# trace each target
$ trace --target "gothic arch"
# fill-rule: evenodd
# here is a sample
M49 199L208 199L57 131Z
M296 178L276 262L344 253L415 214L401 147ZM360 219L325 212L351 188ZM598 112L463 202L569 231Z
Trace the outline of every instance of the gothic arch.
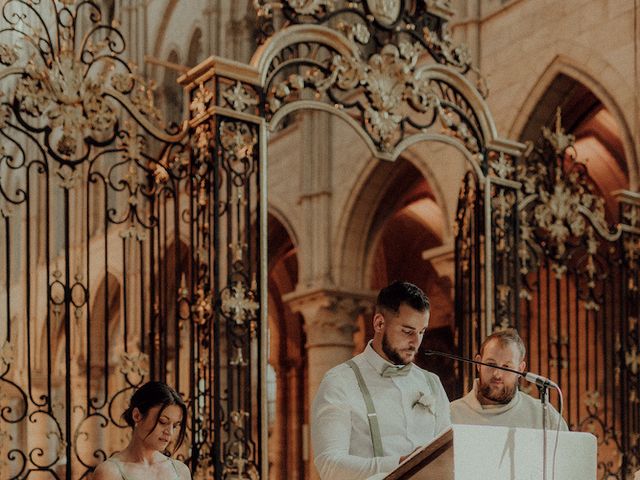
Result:
M624 78L618 75L614 67L599 57L594 57L594 52L588 51L589 62L581 62L565 55L557 55L534 84L517 114L507 137L522 139L533 114L541 107L540 103L554 82L560 75L564 75L583 85L590 90L613 116L620 130L624 149L624 154L627 165L629 188L635 192L640 186L638 175L639 167L635 145L630 127L625 118L624 110L620 106L620 99L626 100L633 97L633 91L628 86ZM576 48L575 56L583 56L588 54ZM547 109L555 110L555 105L548 105ZM595 71L602 72L601 75L594 74ZM616 95L609 93L617 91ZM546 111L546 115L552 112Z
M287 233L292 243L296 249L299 244L298 235L296 230L293 224L290 220L287 215L282 208L273 204L273 202L270 202L268 208L268 214L278 221L282 226Z
M161 54L163 42L166 37L166 32L169 25L173 16L173 14L179 4L179 0L169 0L165 8L164 13L155 38L154 45L155 45L153 53L154 57L159 58Z
M90 305L91 317L90 326L92 330L90 337L90 344L91 352L86 352L87 358L87 367L91 364L92 368L111 368L115 363L113 343L108 347L107 343L109 339L114 340L118 325L120 321L121 309L121 287L116 277L112 273L107 273L95 291L94 302Z
M470 170L474 171L474 177L478 182L485 177L475 157L467 155L467 151L462 151L454 145L440 140L435 140L427 143L423 142L408 148L403 154L403 158L411 162L421 173L428 183L435 198L435 202L443 209L444 217L444 233L443 244L449 244L453 243L453 232L455 221L455 212L457 205L457 200L452 201L451 194L458 196L458 190L463 180L465 170ZM459 163L460 171L460 177L455 179L455 191L451 192L452 180L442 176L442 170L447 170L448 176L455 170L455 163ZM434 168L445 166L439 163L443 161L448 162L447 168ZM455 154L458 158L453 159L451 154ZM446 211L446 207L451 209L450 213Z
M172 69L166 68L162 77L162 95L164 99L165 115L167 122L174 122L178 123L182 120L183 100L183 92L177 83L178 73ZM167 56L167 61L174 64L180 64L180 56L177 48L172 48Z
M419 285L432 301L433 309L429 339L446 351L453 351L454 327L453 303L454 289L454 258L450 250L453 240L453 224L448 220L442 192L424 157L428 155L422 150L409 152L395 162L370 161L361 175L358 187L354 188L340 223L342 248L338 248L341 274L340 281L366 291L375 291L394 279L405 279ZM372 335L370 322L359 322L360 331L356 338L356 346L361 348ZM467 168L461 171L461 177L452 182L456 191L469 167L467 160L461 155L459 161ZM450 395L455 391L455 378L449 376L445 386ZM442 361L428 367L433 370L444 373ZM429 258L423 257L426 251L435 253ZM455 148L449 147L444 156Z
M189 39L189 43L187 51L186 60L186 64L190 67L199 63L202 59L202 55L203 49L202 45L203 37L203 30L199 26L195 26L192 30Z
M295 241L286 225L271 212L268 233L270 245L270 259L268 271L268 320L271 334L269 339L270 345L269 363L276 373L275 400L275 419L270 418L269 435L270 452L269 457L269 469L275 477L299 478L303 471L302 456L302 441L303 434L300 420L303 416L306 362L304 356L304 334L300 314L293 312L283 297L294 290L298 282L298 255ZM271 420L276 420L272 425Z
M287 356L287 344L295 334L289 331L290 326L286 321L287 317L295 316L290 311L285 312L288 308L282 298L285 294L295 290L298 280L298 273L297 246L286 225L270 213L269 231L268 232L270 243L276 251L269 252L272 259L269 265L269 294L270 300L277 309L279 325L281 346L279 350L281 354Z
M380 233L381 224L374 225L377 217L379 223L391 210L385 213L380 211L385 197L397 182L401 182L408 169L415 169L424 179L434 197L434 201L442 209L442 199L434 185L434 179L424 164L410 157L402 157L402 162L383 162L371 160L360 173L358 182L353 188L337 227L336 250L339 254L337 269L337 284L351 285L363 289L369 289L368 280L371 270L372 247L377 243L377 237ZM445 231L449 223L445 221Z

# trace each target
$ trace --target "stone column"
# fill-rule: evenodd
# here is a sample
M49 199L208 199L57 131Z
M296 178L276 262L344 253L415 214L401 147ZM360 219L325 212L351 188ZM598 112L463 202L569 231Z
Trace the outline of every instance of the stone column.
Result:
M326 371L352 357L354 348L353 335L357 328L357 317L371 304L371 297L363 293L352 293L324 290L316 290L300 294L293 292L285 298L293 311L301 313L304 319L304 329L306 333L306 344L308 363L308 389L310 402L314 398L316 390Z
M324 112L309 111L303 116L301 127L305 141L301 154L301 169L300 188L298 201L301 218L305 219L300 234L299 257L299 288L310 289L319 289L334 285L332 268L333 264L332 246L333 244L332 227L337 220L332 216L337 214L332 209L332 157L331 153L332 135L332 124L330 115Z
M326 372L333 367L353 357L354 346L353 335L357 328L357 316L372 305L372 296L367 293L359 293L320 289L303 292L296 291L286 296L285 300L290 306L293 311L301 313L304 319L304 329L306 333L308 396L310 406L313 401L319 385ZM310 480L315 480L319 478L315 467L311 466L308 471ZM309 452L310 464L312 464L313 453Z
M288 362L285 368L286 372L283 376L283 380L287 386L285 404L287 405L286 420L284 423L286 443L283 446L283 469L279 478L286 478L289 480L299 480L301 477L303 458L303 427L304 411L303 400L304 396L300 394L302 390L301 384L303 376L302 371L303 365L299 358Z

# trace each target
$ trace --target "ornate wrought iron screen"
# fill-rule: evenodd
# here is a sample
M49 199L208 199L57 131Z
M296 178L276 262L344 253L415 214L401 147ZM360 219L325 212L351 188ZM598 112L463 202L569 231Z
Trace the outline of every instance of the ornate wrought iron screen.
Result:
M474 357L483 338L493 330L497 318L502 326L509 324L509 319L517 317L519 306L517 299L519 284L517 248L518 242L517 199L521 183L514 179L516 170L513 156L489 150L483 157L487 159L482 165L482 173L470 171L466 174L459 193L455 229L455 283L457 336L459 353L467 357ZM457 371L459 396L470 387L475 376L475 370L469 365L461 365Z
M472 68L466 51L452 43L445 24L452 14L448 1L404 2L400 0L336 2L255 2L264 39L250 66L216 58L206 61L180 79L188 92L190 119L186 127L161 130L150 91L122 57L125 42L118 29L102 23L101 12L94 2L11 0L4 3L0 47L3 89L0 122L3 149L0 160L0 273L0 436L0 463L14 480L36 471L66 480L87 477L94 465L126 442L120 414L132 389L148 378L163 378L176 386L190 402L189 441L181 455L191 463L195 478L266 478L265 379L265 302L266 134L295 109L319 109L335 113L356 129L378 159L392 160L415 142L437 140L455 146L469 159L477 189L484 196L471 227L482 227L469 292L476 296L468 311L484 310L477 318L482 332L488 329L494 308L502 316L518 309L517 292L503 289L494 297L492 285L512 285L518 230L507 227L516 220L514 157L523 147L498 137L480 88L464 77ZM503 226L494 240L491 225ZM467 338L479 338L479 331L470 331Z
M457 254L467 255L468 272L459 275L459 288L465 290L469 303L457 306L474 317L471 327L460 330L465 344L490 329L490 318L495 307L501 316L508 317L518 306L516 290L500 289L500 295L494 295L494 280L502 285L515 285L510 281L517 278L517 228L510 228L517 221L516 200L519 183L515 178L514 158L522 152L524 145L499 138L484 100L485 90L483 80L473 68L470 56L465 48L452 42L447 23L453 14L449 0L406 2L399 0L338 2L319 0L304 2L273 2L263 0L256 2L264 42L255 55L252 63L263 86L265 98L265 116L272 131L286 115L299 109L317 109L329 111L339 116L358 131L378 159L395 160L404 149L419 141L440 141L455 146L464 154L472 171L462 194L482 210L460 211L460 228L480 233L466 247L458 246ZM496 223L503 225L494 244L492 226ZM487 258L492 266L501 266L493 276L493 270L482 268ZM470 71L477 82L472 83L466 76ZM471 279L462 280L462 276L469 274Z
M519 251L522 275L520 329L524 334L530 354L530 368L557 379L566 396L565 417L572 429L590 431L597 435L599 446L598 478L624 478L637 468L637 417L636 387L637 383L636 353L638 349L635 321L639 302L634 281L638 274L635 258L638 233L633 215L638 209L637 198L628 195L620 198L620 222L616 228L609 227L605 216L607 204L573 150L573 138L562 131L558 120L557 131L544 130L544 145L533 150L520 167L519 175L523 182L523 198L519 209L521 240Z
M479 192L473 174L468 175L460 192L456 239L456 285L459 346L464 355L475 355L483 338L494 329L511 326L519 330L527 346L529 368L556 380L563 390L565 398L565 416L572 430L590 431L598 436L598 476L603 479L626 478L638 466L638 364L640 345L637 331L638 305L638 211L640 200L636 194L624 193L619 198L619 224L614 228L607 224L605 201L588 175L585 165L576 159L571 136L564 133L558 121L557 131L544 130L544 140L519 160L516 167L508 170L522 186L496 195L495 189L488 198ZM495 316L487 318L483 309L484 284L488 272L494 287ZM463 370L463 382L468 388L474 375L471 370ZM482 230L484 218L491 210L490 231ZM615 219L616 212L608 212Z
M3 3L0 48L2 97L0 107L0 458L2 479L21 479L37 473L45 478L85 479L98 462L127 444L126 426L120 416L135 388L148 379L165 379L189 401L189 438L180 455L191 464L195 478L257 475L260 456L262 378L258 360L262 352L263 324L259 323L261 276L261 196L260 148L232 150L229 138L242 135L257 139L259 124L242 125L232 118L199 125L163 128L149 88L122 55L125 49L123 33L104 21L96 2L80 2L11 0Z
M187 85L190 97L192 158L191 180L193 191L191 209L189 215L194 237L193 278L197 326L194 341L200 351L195 361L202 375L208 379L198 391L202 398L203 415L211 419L200 438L193 440L194 455L199 459L202 478L257 478L265 473L264 452L266 445L262 437L267 418L263 415L267 403L265 391L266 349L261 341L266 340L265 323L257 324L259 309L258 280L266 268L265 197L265 124L262 118L259 91L244 72L232 67L225 70L223 65L215 65L216 75L211 75L212 63L205 63L180 80ZM213 108L220 100L228 102L235 108Z

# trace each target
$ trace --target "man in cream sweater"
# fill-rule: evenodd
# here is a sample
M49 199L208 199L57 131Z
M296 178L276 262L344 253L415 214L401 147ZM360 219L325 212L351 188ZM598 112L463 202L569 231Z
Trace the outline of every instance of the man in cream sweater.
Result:
M541 400L534 398L518 389L519 375L484 366L477 366L478 377L475 381L472 390L465 396L451 403L451 419L454 424L463 424L531 428L543 428ZM480 352L475 359L492 365L497 365L521 371L525 370L525 345L515 329L507 329L495 332L484 340L480 348ZM547 413L547 429L557 429L559 419L561 430L568 430L566 423L552 406L548 404Z

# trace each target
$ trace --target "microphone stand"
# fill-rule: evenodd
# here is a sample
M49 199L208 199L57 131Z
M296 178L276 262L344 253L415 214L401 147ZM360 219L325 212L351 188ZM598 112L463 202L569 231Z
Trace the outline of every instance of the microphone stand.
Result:
M548 390L548 385L536 385L538 386L542 408L543 415L542 419L543 447L543 480L547 480L547 467L546 469L547 461L547 420L548 398L549 393Z
M524 378L528 381L535 384L538 388L540 393L540 398L543 411L542 423L543 443L543 480L547 480L547 427L546 423L548 405L549 387L553 387L559 389L559 386L548 378L526 371L521 371L497 365L492 365L487 363L453 354L431 350L423 350L424 355L429 356L440 356L469 363L497 369L515 374Z

